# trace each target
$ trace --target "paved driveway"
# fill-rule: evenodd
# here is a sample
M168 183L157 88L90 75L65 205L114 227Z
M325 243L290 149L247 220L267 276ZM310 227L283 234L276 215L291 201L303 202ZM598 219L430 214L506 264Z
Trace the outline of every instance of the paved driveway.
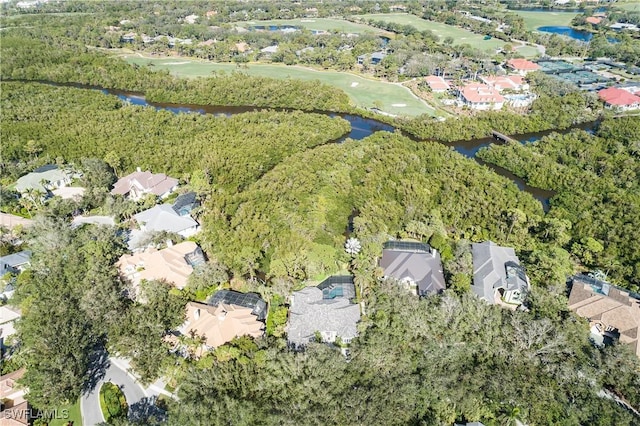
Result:
M104 422L105 421L100 408L99 399L99 392L103 383L107 382L111 382L118 385L125 395L129 409L129 414L128 416L130 420L138 420L146 418L151 415L159 417L163 417L164 413L155 406L155 402L159 392L151 387L144 389L130 374L126 372L126 360L110 359L106 357L106 353L100 353L97 356L101 363L101 367L93 376L95 380L91 383L92 389L87 391L82 395L81 402L81 409L84 426L93 426Z

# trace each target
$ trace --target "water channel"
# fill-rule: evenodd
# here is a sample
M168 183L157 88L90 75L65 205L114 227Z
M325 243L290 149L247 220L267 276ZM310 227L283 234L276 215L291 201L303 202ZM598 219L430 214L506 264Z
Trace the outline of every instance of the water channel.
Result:
M39 83L49 84L57 86L69 86L86 89L99 90L106 94L114 95L123 101L133 105L153 107L157 110L166 110L176 113L194 113L224 116L266 109L289 111L283 108L272 108L245 106L212 106L188 104L178 104L147 101L144 95L140 93L104 88L73 83L64 84L43 81ZM493 138L485 138L447 143L441 143L450 147L462 155L490 168L496 173L514 182L521 190L529 193L540 202L546 212L550 208L549 199L554 196L555 192L530 186L521 178L501 167L487 163L476 157L477 152L482 148L494 143L501 143ZM351 126L351 131L338 139L335 143L342 143L348 138L355 140L361 140L378 131L385 131L392 132L396 130L393 126L370 118L366 118L356 115L331 112L316 111L334 117L340 117L348 121ZM531 143L555 131L553 130L511 136L523 143ZM575 127L588 131L593 131L596 123L586 123ZM418 139L408 134L404 135L418 141ZM566 132L572 129L568 129L560 132Z

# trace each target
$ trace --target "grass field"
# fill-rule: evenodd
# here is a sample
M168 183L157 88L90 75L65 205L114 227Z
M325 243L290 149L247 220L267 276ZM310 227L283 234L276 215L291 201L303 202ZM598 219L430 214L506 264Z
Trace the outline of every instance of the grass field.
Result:
M517 53L523 56L528 58L532 58L539 54L538 49L532 46L522 46L517 49Z
M367 32L372 33L386 35L392 35L392 33L376 28L367 25L355 23L340 19L314 18L312 19L269 20L261 21L250 21L236 22L232 25L248 28L252 26L289 25L300 27L310 30L317 30L326 31L335 30L346 33L362 34Z
M512 11L519 15L524 19L527 30L534 30L539 27L544 26L569 26L572 20L577 14L573 12L555 12L547 11L543 12L525 11Z
M476 34L464 29L442 23L425 20L414 15L403 13L391 13L389 14L379 14L361 15L360 18L378 20L406 25L411 25L420 31L429 30L438 35L441 41L450 36L454 38L454 45L467 43L480 49L493 52L498 48L505 45L505 41L497 39L484 40L484 36Z
M626 2L622 3L618 2L615 3L615 7L630 11L640 12L640 2L635 1L637 2Z
M239 71L251 75L283 79L317 80L343 90L353 101L357 106L371 108L380 102L380 109L385 112L397 115L413 116L424 114L436 115L434 109L414 96L408 89L396 84L367 79L348 73L333 71L317 71L300 67L280 65L258 64L250 64L245 68L240 68L233 64L224 64L178 58L144 58L137 55L124 55L124 59L131 63L142 65L151 65L157 69L166 69L176 76L185 77L191 77L210 76L213 71L230 73L234 71Z
M64 419L53 419L49 421L48 426L65 426L71 421L75 425L79 426L82 425L82 420L80 404L80 400L78 399L75 404L59 407L57 408L57 412L60 417L63 412L62 410L67 410L68 414L68 418Z

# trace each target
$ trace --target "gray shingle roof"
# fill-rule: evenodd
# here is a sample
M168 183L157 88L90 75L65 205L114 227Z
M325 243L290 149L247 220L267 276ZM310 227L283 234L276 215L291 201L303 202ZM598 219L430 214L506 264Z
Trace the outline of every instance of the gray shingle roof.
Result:
M490 241L480 243L476 243L472 244L473 266L474 275L472 289L475 294L484 299L491 304L495 304L495 290L501 288L509 291L516 290L526 291L528 287L527 279L513 248L507 247L501 247Z
M288 330L288 340L290 344L297 346L304 346L314 337L316 332L320 332L327 341L334 341L337 336L344 340L349 340L357 336L357 323L360 319L360 307L356 304L352 304L348 298L334 294L332 299L325 296L319 287L308 287L293 294L290 310ZM349 284L340 284L345 287Z
M134 215L135 220L140 223L144 223L147 231L165 231L178 233L198 225L196 221L189 216L180 216L175 211L170 204L156 205L152 208Z
M43 186L42 182L53 183L63 181L68 181L70 178L68 174L54 165L47 165L39 168L30 173L19 178L16 183L15 187L18 192L24 192L31 189L39 191L46 194L48 189Z
M380 267L383 268L385 277L401 281L409 279L417 284L418 288L418 295L425 295L438 293L445 289L445 284L442 265L439 253L423 243L393 242L394 244L385 244L385 248L380 261Z
M0 258L0 275L10 272L15 272L17 269L17 267L27 264L30 260L32 253L31 251L26 250L1 257Z

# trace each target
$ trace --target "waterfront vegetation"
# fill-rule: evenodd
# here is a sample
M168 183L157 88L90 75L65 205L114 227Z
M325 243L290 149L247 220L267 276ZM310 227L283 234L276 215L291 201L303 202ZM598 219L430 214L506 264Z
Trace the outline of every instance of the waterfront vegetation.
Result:
M638 291L640 287L640 164L638 155L640 151L637 136L640 132L640 117L629 117L609 120L602 123L596 135L591 135L580 130L564 135L550 135L535 143L523 145L517 143L494 145L479 154L482 159L499 165L523 177L531 184L537 187L556 191L549 216L572 223L573 240L565 246L588 267L598 267L608 272L614 281Z
M548 214L534 198L509 180L440 143L486 136L493 129L509 134L556 128L564 129L600 115L600 104L592 97L537 74L530 77L540 96L528 116L495 112L437 122L431 116L386 120L417 137L413 140L399 132L378 132L361 140L332 143L349 130L348 122L313 110L356 111L345 92L325 84L233 74L182 80L154 67L136 66L82 45L100 33L93 26L69 27L68 34L82 35L80 44L59 27L69 16L42 17L48 26L10 30L3 38L1 79L48 80L60 83L81 83L143 92L149 100L182 104L244 105L290 109L243 112L229 117L182 114L131 105L100 91L22 81L1 83L2 162L0 172L4 207L21 208L8 187L21 175L43 164L56 163L80 169L87 191L81 200L54 200L30 206L36 223L20 237L33 254L30 269L17 277L15 300L23 310L11 363L28 367L23 379L31 404L44 408L70 404L102 372L94 357L103 347L112 355L128 358L143 384L164 376L181 399L167 402L169 425L208 424L446 424L481 421L487 424L635 425L638 417L600 394L604 389L640 409L640 361L625 344L598 348L588 342L589 324L568 310L565 279L576 271L600 269L622 287L637 289L640 277L639 117L603 120L594 136L580 131L548 137L532 145L494 145L480 154L484 160L506 167L536 186L557 191ZM108 194L114 180L138 166L180 178L182 186L198 192L203 202L198 214L203 230L195 237L210 259L206 270L193 276L181 292L166 282L142 282L139 291L144 303L134 301L114 264L127 249L124 231L133 212L156 203L151 197L138 204ZM365 310L347 357L331 346L313 343L300 353L287 348L284 326L290 292L319 277L346 270L354 274L358 297ZM238 338L200 358L177 356L166 340L184 321L184 305L221 286L259 293L271 303L265 339ZM512 311L481 302L468 291L472 277L471 243L489 240L515 248L533 283L523 310ZM443 294L419 299L382 280L377 263L383 243L393 237L426 241L441 253L448 288ZM120 227L69 226L69 218L78 212L113 213ZM98 8L120 18L133 4L69 2L56 7L91 12ZM143 6L186 17L180 1ZM356 256L344 253L345 235L359 239L362 249ZM271 5L243 5L262 18ZM230 23L239 18L221 4ZM212 6L193 2L204 11Z

